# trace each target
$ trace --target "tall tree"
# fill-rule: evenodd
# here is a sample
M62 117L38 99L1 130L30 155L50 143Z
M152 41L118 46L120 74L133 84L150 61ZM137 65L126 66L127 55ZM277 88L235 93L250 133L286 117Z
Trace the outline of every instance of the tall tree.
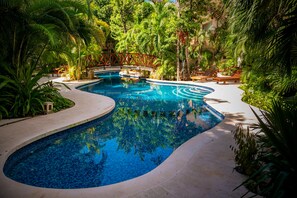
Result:
M130 30L133 26L134 21L133 18L133 14L137 5L144 1L142 0L136 0L138 1L130 0L111 0L111 3L113 10L111 17L111 21L110 23L112 36L115 40L120 41L125 40L127 35L128 30ZM121 51L129 51L129 47L128 42L126 46L125 44L126 49L121 49Z
M177 36L176 34L177 41L176 46L176 59L177 71L176 69L177 77L177 81L180 81L181 80L180 75L180 43L179 34L179 30L176 31ZM180 14L181 16L180 11L181 13L180 8L180 4L179 0L176 1L177 13L177 20L180 20Z
M179 68L180 62L181 60L182 64L182 73L183 75L181 79L188 80L190 75L190 53L189 49L193 40L196 35L197 31L195 30L203 28L202 22L209 19L207 11L212 6L211 1L207 0L200 1L190 0L176 0L178 22L177 29L177 56L179 57L177 60L177 68Z
M109 24L110 24L111 14L112 16L112 9L113 11L112 5L110 0L94 0L95 8L93 8L94 15L100 20L104 21Z

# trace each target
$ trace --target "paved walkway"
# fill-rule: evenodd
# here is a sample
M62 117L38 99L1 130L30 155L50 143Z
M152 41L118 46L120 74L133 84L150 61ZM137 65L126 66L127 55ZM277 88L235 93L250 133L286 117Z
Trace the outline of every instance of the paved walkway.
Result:
M194 137L175 150L173 154L158 167L150 172L134 179L119 183L102 187L82 189L53 189L41 188L27 185L16 182L6 177L1 170L0 175L0 197L3 198L29 198L46 197L50 198L57 197L65 198L70 197L170 197L208 197L212 198L217 197L241 197L247 190L243 187L235 191L232 190L244 180L243 176L234 171L234 157L232 152L229 147L234 142L230 132L234 127L235 123L252 123L255 119L248 105L240 101L242 92L236 84L220 85L213 83L201 83L201 85L213 88L215 91L205 97L205 101L217 110L225 115L225 119L215 127L205 132ZM5 162L9 155L19 148L40 138L99 117L111 111L115 106L114 101L106 97L80 91L72 88L76 85L71 85L72 91L63 90L62 94L66 97L74 101L76 105L69 109L52 114L40 116L10 124L0 127L0 167L2 171Z

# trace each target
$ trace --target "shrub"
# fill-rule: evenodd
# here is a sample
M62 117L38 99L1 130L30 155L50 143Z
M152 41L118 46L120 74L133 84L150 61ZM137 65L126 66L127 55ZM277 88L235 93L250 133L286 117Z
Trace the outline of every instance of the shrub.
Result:
M249 128L245 129L243 128L241 124L236 127L236 128L232 133L234 136L236 147L234 146L230 146L231 150L234 152L235 156L235 161L238 166L235 167L236 170L241 173L247 175L249 175L257 169L257 165L253 163L255 160L258 152L258 148L255 135L254 133L250 132Z
M59 93L57 88L55 88L51 82L40 84L38 82L41 78L44 71L41 71L34 76L32 76L34 71L33 67L28 66L24 67L20 67L16 69L15 68L5 67L5 75L0 75L0 90L1 92L0 117L9 118L23 117L28 116L32 116L43 113L43 106L44 102L50 101L55 103L54 107L56 111L70 106L73 104L68 99L64 99Z
M239 135L235 136L236 143L239 145L236 155L236 159L240 159L242 160L236 162L243 167L249 168L255 166L255 170L248 174L248 179L244 181L241 185L247 185L248 189L266 197L287 197L295 192L295 188L297 187L297 158L296 160L297 152L297 109L296 105L284 102L272 101L272 107L266 112L262 112L261 116L258 115L253 111L257 118L258 122L254 127L260 131L255 136ZM245 163L254 157L255 157L250 166ZM256 142L257 154L254 155L254 146L254 141ZM242 139L248 140L249 144L244 141L238 141ZM250 186L246 184L253 184L253 188L249 188ZM238 128L239 134L244 134ZM242 146L247 144L247 148ZM254 140L250 139L252 136ZM246 159L239 158L241 157Z

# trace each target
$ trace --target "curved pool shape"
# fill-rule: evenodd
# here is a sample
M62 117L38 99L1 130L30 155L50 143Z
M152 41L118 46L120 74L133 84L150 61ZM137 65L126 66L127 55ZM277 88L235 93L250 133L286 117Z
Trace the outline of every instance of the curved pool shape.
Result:
M7 177L19 182L40 187L69 189L95 187L116 183L140 176L150 171L159 165L179 146L192 137L214 126L221 121L222 117L218 114L209 111L209 107L202 101L203 96L211 92L209 89L196 86L184 85L148 83L144 80L134 79L121 79L113 74L105 76L104 80L98 84L88 85L79 89L112 97L116 102L116 107L113 112L99 119L39 140L20 149L11 155L6 162L4 172Z

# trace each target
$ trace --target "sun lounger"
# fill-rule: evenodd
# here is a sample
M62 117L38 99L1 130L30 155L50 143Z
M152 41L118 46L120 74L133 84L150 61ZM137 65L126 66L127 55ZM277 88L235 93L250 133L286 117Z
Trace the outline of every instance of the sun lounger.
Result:
M190 77L192 80L193 81L202 81L213 80L214 76L216 75L216 71L214 70L208 70L203 73L199 73L203 75L192 76Z
M223 82L225 85L225 83L230 81L235 82L235 83L240 81L240 72L238 71L236 72L231 76L226 76L216 77L213 79L217 82L215 83Z

